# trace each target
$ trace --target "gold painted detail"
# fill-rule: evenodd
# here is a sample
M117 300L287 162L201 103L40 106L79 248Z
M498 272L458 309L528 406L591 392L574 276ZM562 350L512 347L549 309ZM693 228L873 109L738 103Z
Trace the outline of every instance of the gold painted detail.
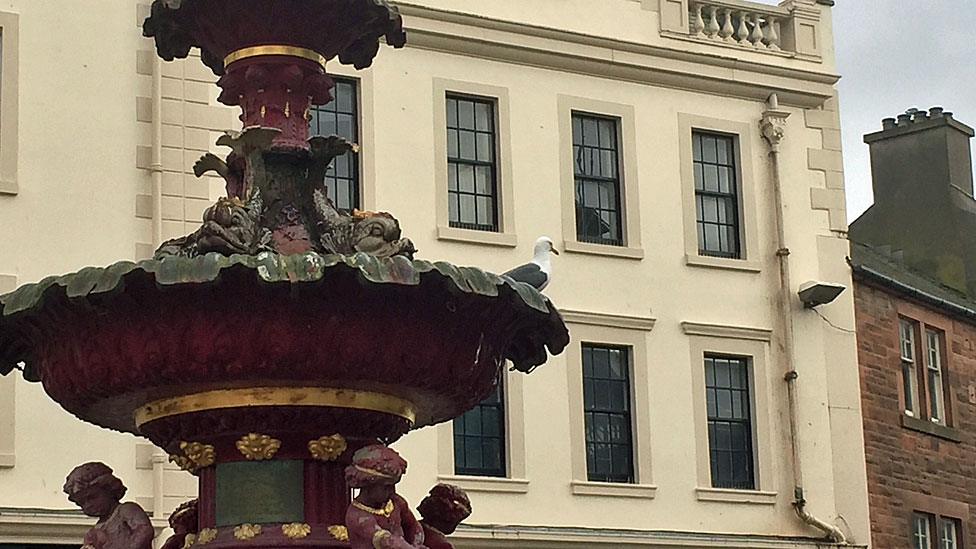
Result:
M154 401L137 410L135 414L136 425L141 427L149 422L177 415L221 409L276 406L281 407L310 406L366 410L396 415L414 424L416 417L415 404L395 396L377 392L321 387L259 387L255 388L216 390Z
M263 120L266 116L267 112L267 107L262 105L260 109L260 115Z
M202 468L212 466L215 462L216 457L215 448L211 445L204 444L197 442L188 442L184 441L180 443L180 449L183 455L170 455L169 460L184 470L193 473Z
M335 435L321 437L308 443L308 448L311 454L316 460L325 461L335 461L348 447L346 440L341 434L333 434Z
M253 524L242 524L234 528L234 537L239 540L244 541L252 539L261 534L262 530L262 526Z
M205 545L213 541L217 538L218 532L216 529L210 528L204 528L199 531L196 538L195 545Z
M311 526L304 523L291 523L289 524L283 524L281 528L283 535L290 539L302 539L311 534Z
M184 544L182 549L187 549L191 548L194 544L196 540L196 534L188 533L184 539Z
M373 536L372 542L375 549L383 549L384 545L384 541L392 537L392 533L386 530L380 529L375 532Z
M255 433L249 433L236 442L236 446L243 456L249 460L256 461L272 459L281 447L281 441L266 435Z
M284 110L284 114L286 118L290 118L291 111L290 106L290 101L286 101L285 109Z
M343 525L333 525L328 527L329 534L337 540L345 542L349 541L349 536L347 527Z
M363 511L376 515L388 518L391 516L395 508L394 504L391 499L380 509L373 508L359 502L360 501L352 500L352 506Z
M327 60L324 56L310 49L292 46L282 45L264 45L244 48L230 53L225 57L224 62L225 67L226 67L237 61L254 57L265 56L285 56L303 58L317 63L325 70Z

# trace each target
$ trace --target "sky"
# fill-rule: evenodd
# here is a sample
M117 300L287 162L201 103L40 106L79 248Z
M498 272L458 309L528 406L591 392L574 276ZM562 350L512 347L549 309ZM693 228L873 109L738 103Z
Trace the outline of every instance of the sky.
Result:
M837 0L833 10L838 72L842 77L839 86L849 221L854 219L873 203L869 150L862 140L864 134L880 130L882 118L893 117L911 107L926 109L933 106L942 106L961 122L976 128L976 0Z

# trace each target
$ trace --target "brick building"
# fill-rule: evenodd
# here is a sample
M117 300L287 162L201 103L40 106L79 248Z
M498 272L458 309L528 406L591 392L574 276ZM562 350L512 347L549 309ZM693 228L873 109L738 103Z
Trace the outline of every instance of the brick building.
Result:
M969 141L974 131L937 108L927 112L913 110L894 119L885 119L883 131L864 136L871 148L875 205L853 223L850 230L855 293L855 306L873 547L879 548L950 549L976 546L976 389L976 303L974 230L976 219Z

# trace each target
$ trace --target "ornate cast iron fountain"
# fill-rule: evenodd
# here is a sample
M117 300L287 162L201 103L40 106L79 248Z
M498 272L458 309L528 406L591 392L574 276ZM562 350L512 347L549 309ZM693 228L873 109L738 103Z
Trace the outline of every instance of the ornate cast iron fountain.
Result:
M386 445L413 429L456 418L491 393L507 361L527 373L567 346L569 333L550 300L527 285L473 268L414 259L415 248L390 213L338 210L331 201L323 179L332 159L356 146L335 137L308 137L309 110L331 100L327 60L368 68L383 41L396 48L406 43L399 13L381 0L157 0L143 28L165 60L186 57L193 46L219 78L220 102L242 107L243 132L230 132L218 142L232 150L225 160L208 154L196 164L197 175L214 170L227 181L227 195L206 211L202 227L189 236L164 243L152 260L93 268L27 285L0 298L0 374L20 368L66 410L98 426L144 436L171 454L172 460L199 477L198 533L182 528L194 547L228 548L341 547L363 547L422 547L418 531L455 524L471 511L466 501L453 496L419 526L392 487L405 468ZM390 509L368 503L388 493ZM361 496L350 502L350 486L362 487Z

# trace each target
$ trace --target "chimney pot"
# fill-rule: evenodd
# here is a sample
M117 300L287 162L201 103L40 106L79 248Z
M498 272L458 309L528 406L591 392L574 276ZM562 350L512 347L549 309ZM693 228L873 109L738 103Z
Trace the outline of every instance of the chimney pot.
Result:
M883 130L888 130L896 128L896 119L889 117L883 119L882 122Z
M911 121L912 115L908 113L898 114L897 121L897 126L904 126L908 125Z
M929 113L931 118L941 118L943 117L944 109L941 107L934 107L930 108Z
M920 110L913 113L913 122L917 123L922 122L928 119L928 112Z

